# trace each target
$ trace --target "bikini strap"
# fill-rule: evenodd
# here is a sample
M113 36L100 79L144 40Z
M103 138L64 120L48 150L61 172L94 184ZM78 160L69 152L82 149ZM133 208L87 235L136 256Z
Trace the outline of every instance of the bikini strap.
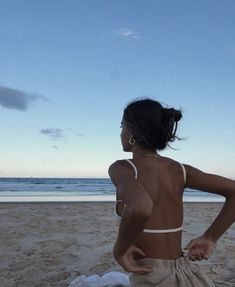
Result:
M134 175L135 179L137 179L138 173L137 169L133 162L131 160L127 159L126 160L133 168L135 173L135 177Z
M146 233L152 233L156 234L163 233L170 233L177 232L183 230L183 226L180 227L172 229L164 229L160 230L144 229L143 232Z
M178 163L181 165L183 173L184 181L185 184L186 182L187 176L185 167L184 166L182 163Z
M135 175L136 176L134 176L136 180L138 176L138 172L136 167L132 161L128 159L125 160L133 167ZM183 164L179 162L180 166L181 165L183 173L184 183L186 183L187 175L186 170Z

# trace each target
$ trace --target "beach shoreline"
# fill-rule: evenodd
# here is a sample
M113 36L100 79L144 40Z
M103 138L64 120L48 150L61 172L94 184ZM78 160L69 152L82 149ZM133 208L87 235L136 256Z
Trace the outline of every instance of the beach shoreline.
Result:
M52 286L68 286L70 282L78 276L83 274L90 275L95 273L100 275L110 271L123 271L116 263L112 256L112 247L115 241L118 227L113 218L114 202L76 202L20 203L0 203L0 258L0 282L7 287L20 286L24 287L31 286L45 287ZM215 281L218 286L235 286L235 226L233 225L218 242L214 253L209 261L202 261L200 264L209 277ZM184 226L182 248L193 238L200 235L209 225L222 206L222 203L208 203L184 203Z

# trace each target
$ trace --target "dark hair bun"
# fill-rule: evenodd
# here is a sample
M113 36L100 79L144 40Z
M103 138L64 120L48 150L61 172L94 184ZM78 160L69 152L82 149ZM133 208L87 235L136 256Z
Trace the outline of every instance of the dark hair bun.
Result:
M165 133L165 137L168 143L169 142L173 142L177 138L176 135L177 128L178 122L182 117L182 114L180 110L177 110L173 108L163 108L163 124L165 128L163 130Z
M176 122L177 122L182 118L182 114L180 110L176 110L173 108L165 108L163 109L164 117L166 118L174 120Z

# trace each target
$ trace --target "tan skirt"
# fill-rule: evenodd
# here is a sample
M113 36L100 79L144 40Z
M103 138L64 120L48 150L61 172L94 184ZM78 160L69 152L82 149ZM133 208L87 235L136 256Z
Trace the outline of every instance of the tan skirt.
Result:
M131 287L152 287L156 286L163 287L215 287L215 284L212 283L201 270L199 266L186 257L182 257L175 260L169 260L151 259L147 258L139 260L139 264L144 265L153 265L153 272L144 275L132 274L129 278Z

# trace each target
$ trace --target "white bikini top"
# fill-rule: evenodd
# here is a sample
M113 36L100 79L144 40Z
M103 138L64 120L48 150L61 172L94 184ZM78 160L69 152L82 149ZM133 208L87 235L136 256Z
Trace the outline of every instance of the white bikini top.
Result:
M143 232L148 233L156 233L154 234L161 233L169 233L181 231L183 228L183 226L178 227L173 229L164 229L160 230L150 229L144 229ZM134 176L136 180L138 176L138 172L136 167L132 161L128 159L125 160L133 167L135 175ZM118 223L120 223L121 219L121 217L117 212L117 207L119 203L123 202L122 200L118 200L116 203L116 205L115 216ZM186 183L186 171L184 165L182 163L178 163L181 165L183 173L184 182ZM125 209L125 204L124 207Z

